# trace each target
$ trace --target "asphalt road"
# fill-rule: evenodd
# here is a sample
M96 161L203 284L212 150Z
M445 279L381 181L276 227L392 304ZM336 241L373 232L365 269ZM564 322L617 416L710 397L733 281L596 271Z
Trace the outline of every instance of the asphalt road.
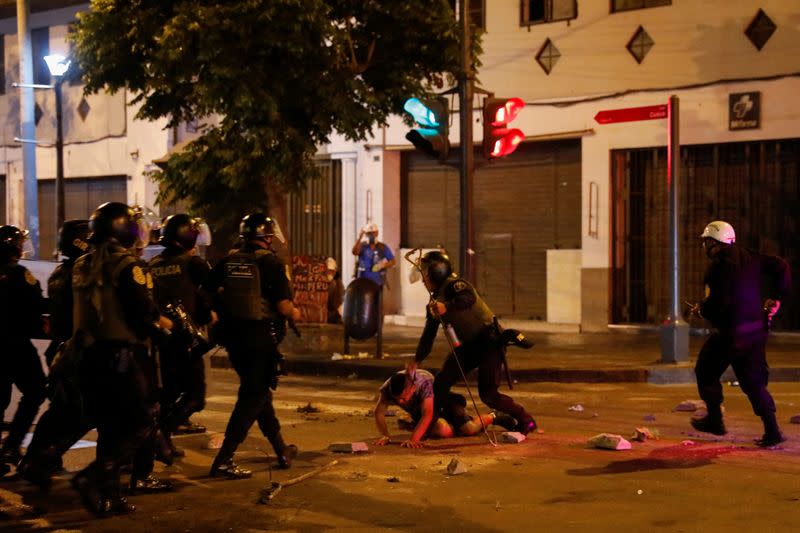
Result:
M291 471L277 471L265 440L254 427L236 459L257 472L252 479L232 481L206 477L215 450L205 449L209 441L218 441L234 402L237 384L233 371L214 370L211 374L207 409L195 418L210 427L210 434L177 437L187 456L176 465L158 470L178 485L171 494L134 496L130 499L139 509L129 516L96 521L84 511L67 481L73 472L91 460L92 447L68 452L67 474L60 476L48 494L15 479L0 482L0 530L5 531L416 531L706 531L800 531L800 429L787 420L800 411L800 392L793 383L772 386L789 441L777 450L760 450L751 443L762 431L739 388L726 386L729 435L719 439L695 434L688 423L689 413L671 411L680 401L697 397L691 385L658 386L643 384L522 384L513 392L534 414L543 430L522 444L491 446L485 436L432 442L423 450L407 450L396 444L383 448L371 446L376 433L370 413L378 383L373 381L297 377L283 380L275 397L286 438L302 450ZM606 451L587 447L587 438L604 431L629 436L638 425L660 432L660 439L637 443L628 451ZM319 475L282 490L269 504L259 504L260 492L272 480L285 481L336 459L340 462ZM371 450L364 455L335 454L327 450L332 442L368 441ZM459 476L447 476L445 467L455 457L469 470ZM43 512L38 518L26 518L21 502ZM296 411L309 402L321 411L307 414ZM568 410L578 403L584 407L582 412Z

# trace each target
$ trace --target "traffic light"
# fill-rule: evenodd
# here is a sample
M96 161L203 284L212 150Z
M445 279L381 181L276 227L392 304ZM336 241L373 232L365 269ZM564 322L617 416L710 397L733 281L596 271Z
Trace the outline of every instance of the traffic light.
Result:
M525 137L521 130L514 128L509 128L508 124L513 121L525 106L524 101L519 98L487 98L484 105L483 114L483 123L484 135L483 139L484 155L487 159L499 158L511 154L518 146Z
M414 129L406 134L406 138L417 148L431 157L443 160L447 158L449 147L448 131L449 113L449 108L447 99L443 97L432 99L409 98L404 105L404 110L410 114L421 128Z

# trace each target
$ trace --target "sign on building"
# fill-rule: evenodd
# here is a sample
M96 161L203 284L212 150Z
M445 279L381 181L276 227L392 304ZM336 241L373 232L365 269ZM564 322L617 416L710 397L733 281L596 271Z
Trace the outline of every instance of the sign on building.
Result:
M734 130L755 129L760 127L760 92L733 93L729 95L729 130Z

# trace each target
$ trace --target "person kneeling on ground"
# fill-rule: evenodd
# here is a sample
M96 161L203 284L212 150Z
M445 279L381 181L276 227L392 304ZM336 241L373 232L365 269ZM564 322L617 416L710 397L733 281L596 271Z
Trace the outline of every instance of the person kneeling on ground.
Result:
M509 416L501 413L490 413L486 415L471 417L465 412L466 400L461 394L449 393L437 417L434 411L433 375L426 370L418 369L414 372L399 371L384 382L380 389L380 395L374 411L376 425L382 436L373 443L378 446L388 444L391 439L385 419L387 408L391 405L397 405L411 416L414 427L411 437L400 445L404 447L415 448L423 447L422 439L426 437L448 438L457 435L468 436L478 434L482 428L481 418L484 426L495 424L513 431L517 422Z

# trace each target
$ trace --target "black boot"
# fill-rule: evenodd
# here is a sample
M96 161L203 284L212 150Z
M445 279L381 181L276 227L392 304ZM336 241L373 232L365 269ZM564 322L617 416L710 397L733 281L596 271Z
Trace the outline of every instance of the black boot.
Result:
M490 414L494 415L493 416L493 420L491 424L499 426L509 431L517 431L518 426L518 422L514 418L507 414L500 412L495 412Z
M692 418L690 422L693 428L699 431L720 436L726 435L727 431L721 416L717 417L712 415L706 415L705 417L699 418Z
M289 469L291 466L293 460L298 453L298 448L296 445L291 444L284 446L283 450L278 455L278 464L280 469Z
M80 494L82 503L86 509L97 516L102 517L107 516L111 511L111 503L109 499L103 497L97 482L94 465L90 465L78 473L71 479L71 484L76 491Z
M130 483L130 494L141 493L150 494L154 493L167 492L173 490L173 486L170 481L160 479L152 473L142 479L131 476Z
M224 456L218 455L212 464L209 475L212 477L226 477L230 479L244 479L252 477L252 471L241 467L234 462L231 456Z
M768 448L775 446L787 440L780 430L777 421L776 416L774 412L770 412L768 415L762 416L765 431L763 436L755 441L758 447Z
M526 414L526 416L521 419L517 425L516 431L520 432L524 435L527 435L531 432L536 430L538 426L534 418Z

